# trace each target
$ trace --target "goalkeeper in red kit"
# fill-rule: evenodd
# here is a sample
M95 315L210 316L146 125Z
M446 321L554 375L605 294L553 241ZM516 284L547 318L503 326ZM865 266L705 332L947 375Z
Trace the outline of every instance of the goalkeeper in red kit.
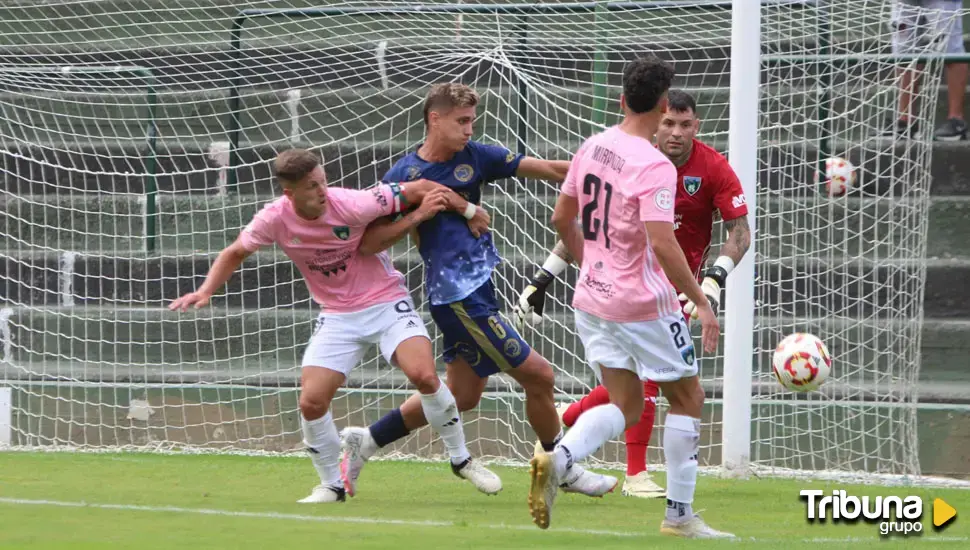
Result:
M694 97L685 92L672 89L668 95L668 107L656 135L656 144L678 169L678 182L675 204L675 234L690 266L716 313L728 275L746 252L750 244L750 231L747 219L747 209L741 184L725 157L709 146L695 139L699 126ZM652 481L646 469L646 452L654 424L658 386L653 382L645 382L645 406L640 422L625 432L627 468L626 479L622 489L623 495L644 498L663 498L666 491ZM513 306L513 319L521 332L525 325L541 323L546 287L573 261L560 241ZM563 425L570 428L584 411L609 402L609 395L604 386L598 386L588 395L561 411ZM719 213L728 236L713 264L704 269L709 254L715 210ZM688 324L697 315L693 304L677 288Z

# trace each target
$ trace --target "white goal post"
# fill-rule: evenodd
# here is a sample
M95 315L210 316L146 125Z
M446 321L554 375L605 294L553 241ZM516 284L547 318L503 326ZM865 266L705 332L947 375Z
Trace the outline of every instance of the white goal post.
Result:
M758 213L758 138L761 61L761 0L735 0L732 11L729 139L728 150L730 163L742 184L749 212ZM721 466L726 475L746 475L749 469L751 442L752 360L753 344L751 339L727 337L724 343L723 429ZM731 273L731 284L726 287L726 303L731 305L724 310L725 332L730 335L754 333L755 295L754 259L758 252L758 215L748 215L748 222L752 236L752 247Z
M930 138L874 137L896 114L900 66L931 80L941 75L938 40L921 43L908 56L890 56L889 4L881 0L694 0L640 2L452 3L268 1L195 0L173 4L73 2L23 2L0 8L4 20L37 25L0 24L0 44L8 54L0 75L0 386L11 389L10 444L17 448L117 449L287 453L301 450L297 403L300 356L318 313L298 273L278 249L265 250L249 259L208 309L178 314L165 309L170 300L198 286L215 256L277 191L268 161L286 147L307 147L322 153L331 186L368 187L425 136L420 105L429 84L449 79L472 84L482 95L475 138L543 158L568 159L583 139L616 120L623 63L647 52L669 59L677 70L676 86L695 95L702 124L699 138L726 153L745 187L754 239L749 253L728 278L720 352L701 358L701 376L708 398L703 420L701 463L729 474L802 472L851 476L920 475L916 411L931 155ZM494 275L500 299L507 308L557 239L548 221L559 189L543 182L509 180L490 185L482 196L503 262ZM518 386L502 376L492 377L480 407L463 415L471 451L487 460L523 463L534 444ZM546 322L522 335L555 366L557 400L577 400L595 384L573 326L570 305L576 274L572 269L551 288ZM411 386L374 351L354 372L332 406L337 426L368 424L404 400ZM836 359L832 377L819 393L798 396L783 390L770 375L770 354L779 340L792 331L809 331L825 341ZM828 156L847 157L857 168L857 185L845 196L829 197L815 175ZM420 430L391 450L390 457L436 459L444 449L430 430ZM422 260L404 242L391 251L423 311ZM930 124L938 96L929 84L918 93L914 118ZM623 461L623 444L613 441L590 460L612 468ZM651 469L663 466L658 436L648 454ZM41 24L54 18L63 22L55 32ZM425 314L439 353L442 342ZM724 237L716 223L714 248Z

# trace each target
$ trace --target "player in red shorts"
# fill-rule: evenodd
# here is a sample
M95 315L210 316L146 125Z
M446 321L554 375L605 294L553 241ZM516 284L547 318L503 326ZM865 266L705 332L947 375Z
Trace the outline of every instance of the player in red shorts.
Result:
M658 148L677 166L678 183L675 205L675 234L691 269L701 282L701 286L716 312L727 276L744 255L750 244L750 231L747 219L747 209L741 184L726 158L711 147L695 139L699 126L695 99L682 90L669 90L668 107L656 135ZM622 489L623 495L644 498L663 498L666 491L652 480L646 469L646 452L654 424L658 386L653 382L645 382L646 403L640 422L625 432L627 468L626 479ZM513 310L514 321L521 332L524 325L541 323L546 287L573 261L560 241L520 296ZM608 391L600 384L588 395L561 411L563 424L570 428L583 411L609 402ZM719 213L728 237L717 258L709 268L703 269L709 254L715 210ZM687 320L696 319L694 305L677 289Z

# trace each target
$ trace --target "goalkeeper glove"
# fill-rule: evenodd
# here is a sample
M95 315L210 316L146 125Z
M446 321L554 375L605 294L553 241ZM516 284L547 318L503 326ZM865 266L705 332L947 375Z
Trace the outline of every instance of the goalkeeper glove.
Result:
M547 286L556 279L554 278L568 266L566 262L552 253L541 268L536 271L529 284L520 295L516 304L512 307L513 322L517 330L522 332L527 324L535 325L541 323Z
M714 264L703 272L703 279L701 283L701 289L707 298L715 315L719 314L718 313L721 291L726 285L726 279L729 273L734 268L734 262L728 256L721 256L716 260ZM684 292L677 296L679 300L687 302L682 311L692 320L698 319L698 314L696 304L689 300Z

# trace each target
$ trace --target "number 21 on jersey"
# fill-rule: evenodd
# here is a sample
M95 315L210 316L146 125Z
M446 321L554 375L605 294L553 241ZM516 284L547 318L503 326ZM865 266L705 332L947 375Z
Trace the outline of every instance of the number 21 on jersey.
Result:
M596 241L599 236L601 228L604 239L604 244L607 249L611 249L611 242L609 236L609 216L613 190L612 183L604 182L597 176L593 174L587 174L583 181L583 194L590 198L582 211L582 221L584 240ZM603 205L601 219L598 214L601 191L603 196Z

